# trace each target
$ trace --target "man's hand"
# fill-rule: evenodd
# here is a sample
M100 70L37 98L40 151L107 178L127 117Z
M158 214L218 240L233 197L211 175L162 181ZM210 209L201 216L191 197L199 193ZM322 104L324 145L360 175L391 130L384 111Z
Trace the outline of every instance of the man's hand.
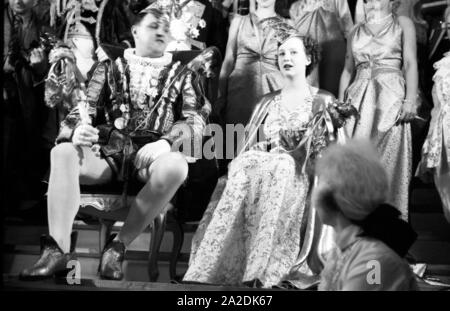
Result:
M41 74L45 73L47 67L48 61L47 56L43 49L41 48L36 48L31 51L30 56L30 64L33 69L39 74Z
M102 47L98 47L95 52L97 56L98 61L101 62L105 61L109 59L109 57L106 53Z
M138 170L141 169L146 168L162 154L167 153L171 151L171 147L169 143L165 140L159 140L152 143L147 144L138 151L134 162L135 166Z
M98 137L99 130L95 128L88 124L82 124L75 129L74 132L72 139L73 144L77 146L86 146L91 147L93 144L98 142L99 136Z

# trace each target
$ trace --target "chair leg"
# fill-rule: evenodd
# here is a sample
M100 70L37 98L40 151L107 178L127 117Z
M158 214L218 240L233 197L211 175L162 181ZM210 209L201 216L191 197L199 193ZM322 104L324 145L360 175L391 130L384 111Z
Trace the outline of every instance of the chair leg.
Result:
M150 282L156 282L158 278L159 274L158 265L158 257L160 246L161 245L165 230L166 218L166 213L160 213L155 219L152 226L151 231L151 237L149 253L148 273Z
M100 219L100 223L99 240L99 253L101 254L105 246L106 242L109 237L111 233L112 227L114 224L114 222Z
M178 259L183 245L184 239L184 232L181 223L177 220L175 220L175 223L173 229L173 244L171 256L169 269L170 279L178 281L177 278L176 271Z

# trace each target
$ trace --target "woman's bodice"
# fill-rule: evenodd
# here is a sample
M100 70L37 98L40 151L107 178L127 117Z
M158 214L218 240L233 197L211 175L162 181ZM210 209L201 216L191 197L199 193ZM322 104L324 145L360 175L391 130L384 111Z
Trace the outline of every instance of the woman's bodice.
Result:
M292 4L289 13L294 25L302 34L311 36L320 43L327 40L336 39L342 39L349 34L353 26L353 22L349 8L346 0L299 0Z
M260 61L277 68L277 42L275 38L275 28L271 25L285 20L283 18L278 16L266 18L259 20L255 14L250 14L243 17L238 31L237 42L237 51L236 56L238 62L247 62Z
M280 145L280 131L285 131L302 132L306 130L306 126L311 118L313 99L312 97L307 97L302 105L300 105L294 109L288 109L282 105L282 95L280 94L274 97L273 102L269 110L263 126L263 131L266 142L269 142L272 150Z
M403 32L401 27L395 17L390 17L378 33L374 34L369 28L367 23L360 24L355 30L351 40L352 52L357 69L369 67L401 69L402 63L402 53L403 49L402 44L402 36Z

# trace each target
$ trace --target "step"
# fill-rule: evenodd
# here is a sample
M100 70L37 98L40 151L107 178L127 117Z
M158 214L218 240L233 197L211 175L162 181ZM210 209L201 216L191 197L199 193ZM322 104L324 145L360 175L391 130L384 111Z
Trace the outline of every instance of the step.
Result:
M48 228L44 226L28 226L6 225L4 232L4 241L7 248L11 248L13 246L23 246L28 247L36 246L39 251L39 237L43 234L48 234ZM72 228L78 232L77 251L84 253L99 253L99 235L98 226L86 225L82 225L79 223ZM148 252L151 238L150 232L146 231L138 236L129 247L128 249L134 251L134 250L139 251ZM167 231L164 234L160 249L161 252L171 253L173 244L173 236L171 232ZM182 249L182 253L189 253L193 232L186 232L184 236L184 241ZM114 227L112 232L118 232L121 227Z
M5 253L3 256L3 271L9 275L19 275L24 268L32 266L39 257L39 254L21 253ZM147 268L148 261L141 258L134 258L128 254L127 255L123 265L125 277L125 281L130 281L149 282L148 269ZM81 268L81 278L86 279L98 279L97 270L98 272L99 256L78 256ZM169 261L158 261L159 276L157 282L170 283L169 268ZM177 266L177 275L183 275L187 269L187 262L179 262Z

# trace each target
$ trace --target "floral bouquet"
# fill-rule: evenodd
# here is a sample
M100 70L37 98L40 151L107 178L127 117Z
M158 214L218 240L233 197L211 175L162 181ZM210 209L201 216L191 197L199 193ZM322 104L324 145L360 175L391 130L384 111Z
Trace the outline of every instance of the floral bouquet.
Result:
M304 128L299 131L285 131L280 134L282 138L282 143L288 152L296 159L303 163L302 172L305 172L308 162L315 159L320 156L321 152L331 143L336 140L337 131L345 125L346 121L352 117L358 118L359 114L355 107L349 102L343 102L336 100L329 102L322 102L314 114L312 118Z

